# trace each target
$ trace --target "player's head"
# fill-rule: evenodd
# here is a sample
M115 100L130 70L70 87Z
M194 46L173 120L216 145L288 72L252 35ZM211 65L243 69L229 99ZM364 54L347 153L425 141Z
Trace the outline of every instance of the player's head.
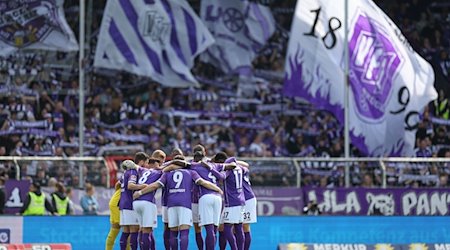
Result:
M184 156L184 155L181 149L179 148L174 148L171 153L171 155L170 153L171 158L175 159L174 158L179 155Z
M143 167L147 168L148 166L150 156L144 152L137 152L135 155L134 162L138 165L142 167Z
M204 146L200 144L198 144L194 146L193 149L193 154L195 155L196 152L201 152L205 157L206 155L206 150Z
M166 155L162 150L155 150L152 154L150 158L149 164L158 164L155 166L160 166L165 161Z
M194 162L198 162L202 160L205 156L203 152L199 151L195 151L197 152L194 152L193 159Z
M222 151L217 153L216 154L213 158L212 161L216 163L223 163L227 160L228 156L225 152Z
M182 155L177 155L172 158L175 160L185 160L185 157Z

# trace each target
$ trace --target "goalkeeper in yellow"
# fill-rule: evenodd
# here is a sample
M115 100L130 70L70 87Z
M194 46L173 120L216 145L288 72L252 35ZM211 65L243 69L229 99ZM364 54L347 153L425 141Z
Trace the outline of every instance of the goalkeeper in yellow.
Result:
M109 203L110 215L110 220L111 226L106 241L106 245L105 249L108 250L112 250L114 246L116 238L120 231L120 215L119 206L118 206L120 198L121 192L121 185L118 181L115 185L115 191L111 198ZM127 170L127 169L135 166L136 165L130 164L124 164L124 162L122 162L121 167L123 170ZM131 249L130 248L129 241L127 244L127 250Z

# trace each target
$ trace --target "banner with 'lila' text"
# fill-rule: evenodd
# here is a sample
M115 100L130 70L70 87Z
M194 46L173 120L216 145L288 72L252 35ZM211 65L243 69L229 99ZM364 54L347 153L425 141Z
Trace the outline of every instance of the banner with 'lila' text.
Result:
M437 215L441 216L450 214L450 189L429 188L423 189L397 188L381 189L383 188L337 188L331 189L309 188L303 188L305 203L311 201L316 201L322 214L339 215L398 215L402 216L409 215Z
M285 215L301 215L305 206L312 201L315 201L322 215L383 215L388 216L393 215L402 216L425 215L443 216L450 215L450 190L435 188L418 189L396 188L332 188L328 189L320 188L268 187L254 187L254 191L257 201L257 213L264 216ZM6 195L5 213L12 214L19 212L23 204L30 185L30 181L20 181L8 180L5 185ZM94 195L99 203L98 214L103 215L109 214L109 200L114 192L113 188L96 187ZM74 214L82 214L80 199L85 194L84 190L74 188L72 192L71 199L73 203ZM160 200L161 194L159 190L155 195L158 212L162 211ZM48 199L54 190L49 187L42 188Z

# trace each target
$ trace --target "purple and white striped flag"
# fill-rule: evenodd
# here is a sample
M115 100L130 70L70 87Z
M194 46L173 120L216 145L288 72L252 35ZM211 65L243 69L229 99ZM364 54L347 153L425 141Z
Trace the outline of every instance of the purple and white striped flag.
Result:
M95 58L94 66L104 68L123 70L139 75L151 77L163 85L174 87L184 87L198 85L197 81L190 71L194 63L194 58L214 42L213 37L196 14L185 0L170 1L166 0L109 0L107 4L101 27Z
M6 56L15 52L20 49L35 49L65 51L74 51L78 50L78 44L72 31L66 21L63 8L64 0L29 0L27 1L0 1L0 56Z
M368 156L412 156L415 143L415 134L421 114L428 103L438 97L434 85L434 73L431 65L415 52L399 29L379 7L371 0L360 0L348 1L348 31L344 31L344 0L303 0L298 2L293 20L286 61L286 69L284 91L285 95L300 97L309 101L317 107L326 109L333 113L340 122L344 123L345 94L344 73L344 59L345 33L348 32L349 66L349 82L350 90L348 102L349 118L348 123L352 143Z
M221 69L226 73L238 72L247 70L251 68L252 62L258 52L275 31L275 21L271 13L269 8L256 3L242 0L202 0L201 7L201 16L203 21L214 36L216 42L213 46L209 47L207 51L201 55L201 60L211 63Z

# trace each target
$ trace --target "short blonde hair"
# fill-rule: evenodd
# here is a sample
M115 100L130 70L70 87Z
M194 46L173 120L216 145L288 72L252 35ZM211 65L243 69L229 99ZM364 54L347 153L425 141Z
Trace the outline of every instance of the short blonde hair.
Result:
M161 165L165 160L166 156L166 155L163 151L158 149L159 150L156 150L152 153L151 158L157 159L160 160Z

